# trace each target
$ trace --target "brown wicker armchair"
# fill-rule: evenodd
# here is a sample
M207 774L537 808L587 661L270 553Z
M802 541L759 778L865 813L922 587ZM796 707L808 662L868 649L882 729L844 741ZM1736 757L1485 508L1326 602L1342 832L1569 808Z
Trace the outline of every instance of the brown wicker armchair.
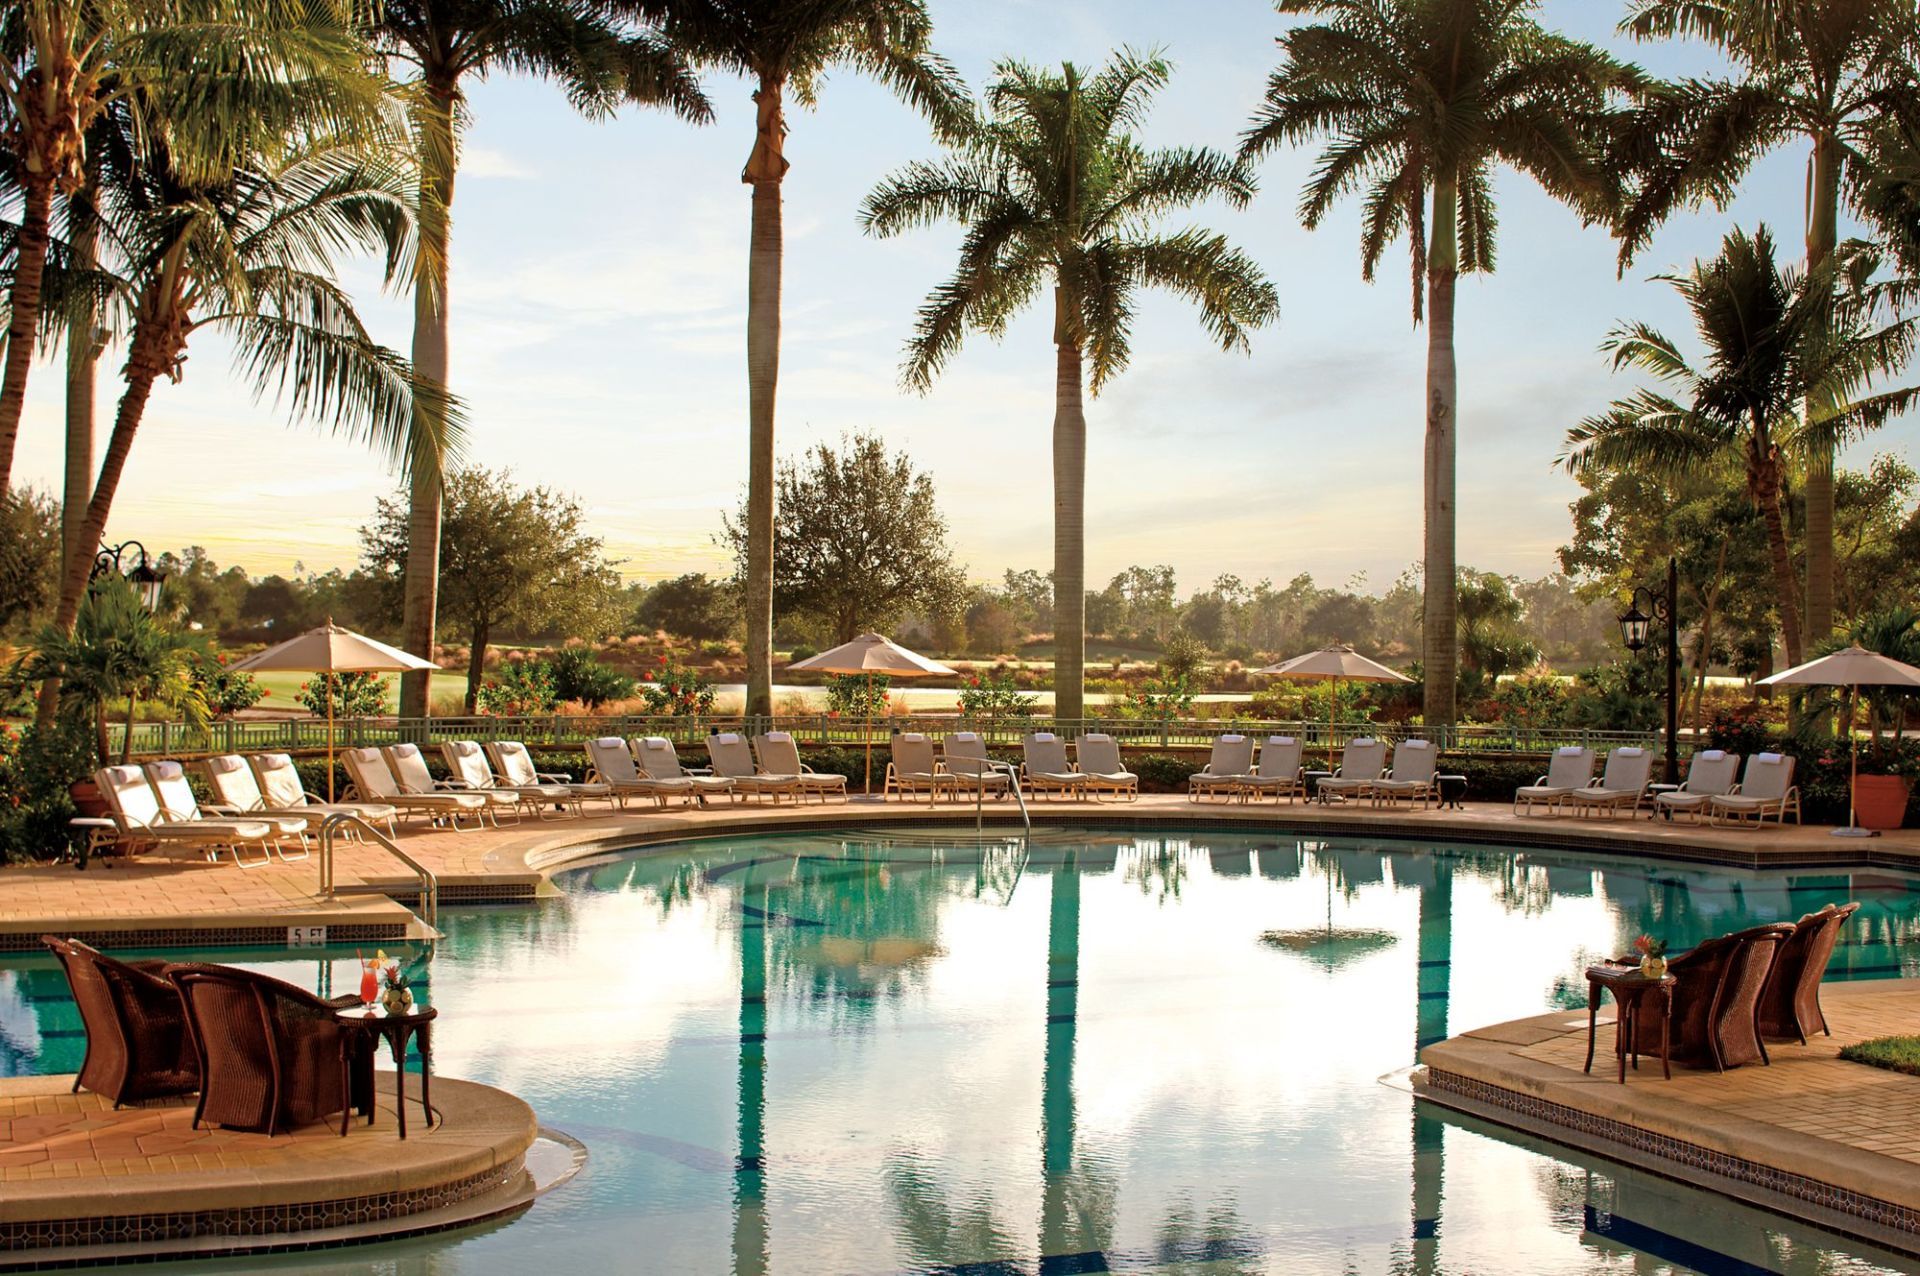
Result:
M166 961L121 962L79 941L43 934L42 941L61 962L86 1031L86 1053L73 1087L76 1092L83 1087L110 1099L117 1108L123 1103L190 1094L199 1089L200 1072L179 993L163 974Z
M1769 1063L1758 1029L1757 1009L1780 945L1794 927L1780 922L1710 939L1671 960L1668 970L1679 981L1674 991L1671 1052L1674 1059L1722 1070L1754 1061Z
M350 996L326 1001L296 986L253 972L216 965L175 964L167 970L185 1006L203 1081L194 1126L205 1120L226 1127L269 1134L325 1118L351 1105L359 1113L371 1112L373 1055L364 1035L339 1025L333 1011L358 1000Z
M1759 1026L1764 1037L1774 1039L1797 1039L1803 1046L1813 1030L1830 1035L1819 1000L1819 987L1844 926L1861 905L1856 902L1841 906L1831 905L1802 917L1781 945L1759 1007Z

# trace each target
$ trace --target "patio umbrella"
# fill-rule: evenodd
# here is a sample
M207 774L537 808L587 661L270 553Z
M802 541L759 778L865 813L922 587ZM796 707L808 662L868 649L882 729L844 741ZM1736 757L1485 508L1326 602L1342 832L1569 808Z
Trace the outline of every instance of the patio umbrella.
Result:
M1832 830L1832 835L1853 837L1874 836L1872 831L1859 828L1855 823L1854 788L1857 781L1857 743L1852 720L1853 697L1860 686L1892 686L1920 689L1920 669L1855 645L1757 681L1757 685L1818 685L1848 688L1848 730L1850 749L1849 822L1847 827Z
M1332 747L1333 726L1340 682L1346 680L1378 682L1412 682L1409 678L1356 652L1350 645L1336 644L1253 671L1261 675L1270 675L1297 680L1332 680L1335 684L1333 695L1330 699L1328 748Z
M865 633L844 644L788 665L788 672L812 672L852 676L918 677L936 675L953 675L956 671L941 663L919 655L876 633ZM865 724L865 793L871 793L871 697Z
M327 769L328 801L334 799L334 747L333 682L335 674L351 672L399 672L437 668L428 661L333 624L330 618L324 624L237 663L233 668L245 672L277 671L325 674L327 681Z

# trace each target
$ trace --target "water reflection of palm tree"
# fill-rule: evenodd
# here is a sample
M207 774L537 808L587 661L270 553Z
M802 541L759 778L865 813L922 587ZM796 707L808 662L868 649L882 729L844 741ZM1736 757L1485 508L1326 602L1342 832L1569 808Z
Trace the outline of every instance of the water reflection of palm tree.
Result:
M1432 881L1420 885L1416 991L1416 1052L1447 1037L1451 982L1451 898L1454 868L1451 858L1435 855L1431 860ZM1411 1237L1413 1274L1427 1276L1439 1270L1438 1255L1440 1216L1444 1194L1444 1124L1418 1100L1413 1103L1411 1141L1412 1203Z
M1048 937L1046 1030L1041 1117L1043 1189L1039 1239L1042 1270L1048 1270L1048 1256L1102 1254L1111 1246L1117 1188L1110 1177L1077 1162L1075 1083L1079 970L1080 867L1071 859L1052 874Z
M764 1122L765 1115L767 998L766 922L768 889L763 885L757 888L743 886L743 903L752 902L758 911L742 908L739 920L739 1040L737 1062L737 1151L733 1172L733 1271L736 1276L762 1276L769 1267L769 1239L765 1209Z

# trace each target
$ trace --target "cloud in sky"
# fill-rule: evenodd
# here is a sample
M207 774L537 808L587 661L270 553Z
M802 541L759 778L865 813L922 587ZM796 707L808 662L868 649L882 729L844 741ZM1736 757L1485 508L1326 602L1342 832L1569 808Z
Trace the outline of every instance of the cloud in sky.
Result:
M741 496L746 462L744 336L748 193L737 177L752 141L753 105L742 81L709 79L719 119L704 130L636 110L603 124L579 119L551 86L501 75L474 83L454 217L451 367L470 412L470 459L579 494L629 576L723 566L714 533ZM1360 281L1357 209L1346 204L1316 233L1300 228L1293 209L1313 155L1293 151L1261 166L1262 192L1250 209L1203 208L1182 219L1224 231L1265 265L1281 294L1283 317L1246 355L1219 353L1180 301L1150 294L1139 309L1134 366L1089 406L1089 577L1096 582L1134 562L1171 562L1188 589L1228 570L1247 578L1389 581L1421 554L1421 430L1426 333L1411 326L1405 245L1395 246L1372 286ZM960 232L951 226L873 242L855 224L858 201L891 168L936 153L924 124L877 86L837 73L814 111L791 110L779 433L783 455L860 428L879 431L935 476L961 557L980 578L1051 561L1052 348L1044 305L1016 321L1000 343L974 337L927 396L900 391L898 357L924 294L950 272ZM1463 283L1459 311L1461 561L1530 575L1551 569L1577 487L1551 467L1565 427L1621 391L1596 351L1609 326L1629 316L1685 331L1679 303L1649 276L1711 250L1731 222L1799 225L1803 155L1790 146L1759 166L1730 210L1676 218L1623 280L1616 277L1612 243L1514 173L1500 175L1499 272ZM157 388L108 530L166 547L199 544L255 573L351 565L375 499L395 486L375 458L310 426L292 426L233 379L220 341L196 334L184 383ZM1096 63L1117 45L1164 46L1178 70L1143 133L1147 144L1233 145L1270 72L1282 20L1256 0L1169 6L1156 0L933 0L937 43L977 87L1000 56ZM1698 48L1624 45L1612 32L1618 7L1593 0L1549 0L1547 20L1670 75L1712 68ZM60 374L43 363L32 386L19 463L28 480L57 487L61 444ZM377 337L402 352L410 344L411 298L382 294L372 263L355 263L348 279ZM102 363L102 446L123 351ZM1908 452L1914 427L1904 422L1865 449Z

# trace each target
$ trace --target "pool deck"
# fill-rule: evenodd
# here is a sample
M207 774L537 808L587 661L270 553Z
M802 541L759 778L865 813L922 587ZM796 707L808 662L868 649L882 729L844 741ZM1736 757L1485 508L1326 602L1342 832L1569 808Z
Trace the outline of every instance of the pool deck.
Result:
M37 951L40 933L58 932L121 948L286 943L288 928L327 927L331 942L374 943L424 934L407 904L416 902L417 878L374 843L341 842L336 857L336 895L329 900L319 889L317 859L242 870L226 859L215 865L173 854L99 860L83 873L70 864L9 866L0 870L0 951ZM1175 827L1316 835L1352 835L1590 850L1746 867L1875 866L1920 869L1920 830L1902 830L1874 839L1833 839L1824 827L1744 830L1635 819L1515 817L1504 803L1472 803L1462 810L1377 809L1364 805L1194 803L1179 795L1145 795L1135 802L1052 801L1032 804L1036 824L1147 829ZM562 820L531 819L505 828L461 833L424 829L403 832L399 844L436 873L442 903L529 900L543 890L546 874L574 859L617 848L685 838L824 828L969 825L976 817L972 805L856 801L805 804L722 803L703 809L641 807ZM1011 803L987 804L983 818L998 829L1018 823Z
M1469 1031L1426 1048L1415 1088L1427 1100L1706 1187L1769 1209L1905 1252L1920 1253L1920 1078L1840 1060L1839 1049L1850 1042L1914 1030L1920 1025L1920 981L1889 980L1825 985L1821 998L1834 1035L1799 1043L1769 1044L1771 1066L1748 1065L1722 1073L1678 1067L1663 1081L1657 1056L1617 1083L1610 1004L1603 1009L1591 1075L1584 1073L1588 1019L1584 1010L1567 1010Z
M396 1138L393 1073L377 1073L374 1123L355 1120L344 1138L334 1124L312 1124L270 1137L207 1127L192 1129L192 1099L116 1109L96 1094L71 1092L71 1075L0 1080L0 1270L53 1261L65 1264L150 1259L168 1251L206 1255L383 1238L461 1226L515 1212L533 1199L524 1159L538 1132L533 1112L522 1100L488 1086L437 1078L434 1097L442 1120L427 1131L411 1101L409 1139Z

